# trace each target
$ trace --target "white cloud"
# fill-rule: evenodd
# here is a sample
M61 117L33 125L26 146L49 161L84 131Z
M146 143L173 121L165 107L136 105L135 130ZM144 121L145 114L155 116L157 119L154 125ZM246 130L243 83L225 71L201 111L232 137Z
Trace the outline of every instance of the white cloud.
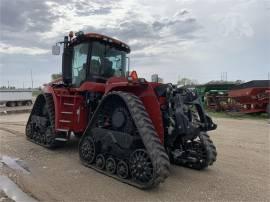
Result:
M248 21L243 18L240 13L229 13L221 20L220 24L220 28L221 34L227 37L251 37L254 35L254 31L252 27L248 22Z
M35 47L28 47L14 46L0 42L0 53L7 54L13 54L30 55L36 55L45 54L51 51L48 50L46 49L43 49Z
M130 45L132 50L131 57L131 66L138 67L138 73L142 73L144 77L149 78L152 73L160 73L166 82L175 82L179 75L191 77L202 82L219 78L221 72L228 71L228 75L239 75L240 79L247 80L253 77L248 75L258 75L257 80L267 73L267 51L270 52L268 45L270 32L267 28L269 16L269 5L266 0L261 1L251 0L177 0L173 1L163 0L109 0L105 3L101 0L51 0L47 1L21 0L2 0L6 6L3 13L7 16L2 26L2 33L0 45L0 56L2 65L9 65L18 71L19 77L24 73L18 69L22 66L21 59L27 55L28 66L32 66L34 59L36 67L39 62L52 68L43 72L44 77L43 81L50 77L50 73L60 72L61 58L53 60L49 56L50 48L56 41L60 40L71 31L99 32L122 40ZM255 66L260 66L260 72L256 71ZM35 60L37 54L43 60ZM32 30L25 33L27 26ZM20 21L26 17L32 19ZM40 9L43 14L39 13L36 9ZM12 54L16 54L15 61ZM25 12L28 16L23 16ZM4 57L8 54L8 58Z

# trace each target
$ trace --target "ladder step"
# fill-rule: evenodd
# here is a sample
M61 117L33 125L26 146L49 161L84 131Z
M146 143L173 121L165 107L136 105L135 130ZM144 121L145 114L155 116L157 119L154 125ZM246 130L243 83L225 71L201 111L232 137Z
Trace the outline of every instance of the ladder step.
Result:
M56 131L65 132L69 132L69 129L55 129Z
M64 111L62 112L60 113L62 114L74 114L72 112Z
M59 120L59 122L64 123L71 123L71 121L69 120L65 120L61 119L63 120Z
M75 98L77 96L71 95L61 95L61 97L66 97Z
M65 105L70 106L74 106L74 104L72 103L62 103Z
M64 138L55 138L56 141L60 141L65 142L69 140L65 138Z

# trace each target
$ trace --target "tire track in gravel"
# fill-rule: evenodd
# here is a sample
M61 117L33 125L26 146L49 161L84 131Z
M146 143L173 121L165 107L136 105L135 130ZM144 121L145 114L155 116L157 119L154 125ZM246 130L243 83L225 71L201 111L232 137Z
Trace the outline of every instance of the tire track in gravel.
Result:
M0 125L9 125L22 126L26 126L25 122L1 122Z
M19 136L25 135L23 132L11 129L3 127L0 127L0 130L10 133L14 135Z

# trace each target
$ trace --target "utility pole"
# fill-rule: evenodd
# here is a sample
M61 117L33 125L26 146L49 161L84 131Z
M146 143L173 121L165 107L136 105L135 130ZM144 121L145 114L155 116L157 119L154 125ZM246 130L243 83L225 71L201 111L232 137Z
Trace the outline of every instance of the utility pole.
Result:
M31 70L31 80L32 90L33 88L33 82L32 69Z
M9 80L8 82L8 89L9 87Z

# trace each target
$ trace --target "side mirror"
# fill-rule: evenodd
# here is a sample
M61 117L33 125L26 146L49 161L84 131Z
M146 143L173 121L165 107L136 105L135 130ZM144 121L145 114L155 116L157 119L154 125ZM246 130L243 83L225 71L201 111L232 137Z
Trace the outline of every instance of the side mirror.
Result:
M152 82L156 82L156 84L159 80L158 74L154 74L151 76L151 80Z
M52 46L52 55L60 55L60 46L56 45Z
M72 82L72 61L73 49L68 47L66 48L64 48L62 60L62 74L63 82L67 84L71 84Z

